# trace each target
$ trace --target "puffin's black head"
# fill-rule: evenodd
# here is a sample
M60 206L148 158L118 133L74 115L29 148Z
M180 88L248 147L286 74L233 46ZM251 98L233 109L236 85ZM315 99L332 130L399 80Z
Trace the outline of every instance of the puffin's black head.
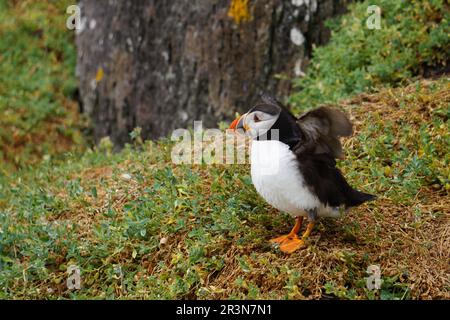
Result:
M243 129L246 134L256 140L279 140L288 144L292 140L301 136L301 132L296 123L296 118L279 102L273 98L265 94L261 96L261 101L259 102L246 113L234 120L229 129Z

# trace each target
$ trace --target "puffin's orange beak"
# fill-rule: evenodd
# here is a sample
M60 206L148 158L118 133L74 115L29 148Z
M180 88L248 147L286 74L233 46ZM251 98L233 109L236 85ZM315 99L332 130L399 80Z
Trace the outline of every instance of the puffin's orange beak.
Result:
M241 117L239 117L235 119L231 124L229 128L230 129L236 130L236 127Z
M239 129L243 129L243 121L245 114L235 119L231 124L229 128L230 129L235 130Z

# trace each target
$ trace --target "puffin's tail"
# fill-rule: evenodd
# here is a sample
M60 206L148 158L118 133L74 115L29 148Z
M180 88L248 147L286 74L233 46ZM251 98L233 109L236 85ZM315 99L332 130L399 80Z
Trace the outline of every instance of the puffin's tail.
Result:
M350 207L357 206L365 202L374 200L377 198L376 196L353 189L352 188L347 197L347 207Z

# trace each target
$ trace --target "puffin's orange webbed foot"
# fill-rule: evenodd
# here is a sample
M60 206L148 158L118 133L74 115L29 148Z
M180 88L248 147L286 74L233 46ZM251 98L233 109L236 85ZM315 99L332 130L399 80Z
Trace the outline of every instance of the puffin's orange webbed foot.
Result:
M299 230L302 223L302 218L297 218L296 224L293 229L288 235L284 235L270 240L270 242L279 244L280 250L285 253L292 253L299 249L305 248L306 244L304 239L308 238L314 226L314 222L309 223L306 230L300 239L297 235L298 230Z
M306 246L305 241L299 238L295 234L295 237L287 239L280 244L280 250L285 253L287 253L289 254L294 252L299 249L305 248Z
M294 235L290 234L286 234L288 235L283 235L276 238L271 239L270 241L271 243L275 243L280 245L285 241L287 241L293 238Z
M304 241L298 238L297 234L301 227L303 219L302 217L297 217L295 226L294 227L289 234L278 237L270 240L270 242L275 243L279 245L281 251L287 253L291 253L305 245L304 244Z

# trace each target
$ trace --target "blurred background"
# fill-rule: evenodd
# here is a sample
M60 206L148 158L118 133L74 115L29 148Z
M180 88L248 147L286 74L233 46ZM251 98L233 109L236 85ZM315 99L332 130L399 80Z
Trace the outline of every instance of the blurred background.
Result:
M2 161L16 167L26 163L36 163L45 156L53 156L68 151L79 151L108 135L117 148L130 141L130 131L140 126L143 138L159 138L167 135L175 128L192 126L193 120L203 120L206 126L216 126L218 122L232 119L236 111L243 112L253 104L261 92L271 93L299 110L313 107L320 103L333 102L352 94L408 82L415 76L431 77L448 72L449 49L448 30L448 4L444 1L379 1L381 29L368 29L367 20L374 12L367 11L368 2L357 2L343 20L336 17L347 11L348 0L274 1L225 0L217 1L78 1L81 14L79 30L69 30L66 25L73 15L65 10L74 3L70 1L24 1L2 0L0 4L1 59L0 106L1 113L0 149ZM325 49L317 48L329 41L332 31L335 36Z

